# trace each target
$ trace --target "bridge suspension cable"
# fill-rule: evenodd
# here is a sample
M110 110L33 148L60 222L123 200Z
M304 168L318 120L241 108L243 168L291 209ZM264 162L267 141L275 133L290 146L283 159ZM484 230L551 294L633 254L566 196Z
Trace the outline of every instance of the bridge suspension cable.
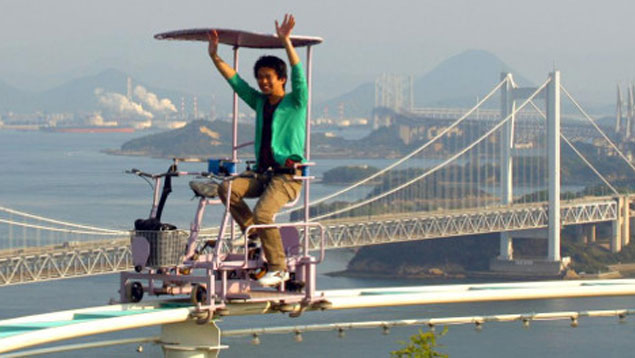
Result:
M89 231L75 230L71 229L59 228L38 225L15 221L10 220L0 219L0 223L34 229L45 230L49 231L66 233L73 234L104 236L111 236L116 235L127 234L127 231L113 231L109 232Z
M422 174L398 186L376 196L362 201L338 210L311 218L311 220L319 220L355 209L383 198L400 190L430 175L462 155L487 138L509 120L518 112L523 108L547 86L551 79L547 79L543 84L534 91L532 95L527 98L522 104L483 135L459 152L451 156L447 159L429 169Z
M92 230L91 234L93 233L100 232L114 234L120 234L123 232L121 230L117 230L101 228L93 226L90 226L73 223L42 217L16 210L1 206L0 207L0 211L10 214L32 219L53 224L81 229ZM24 224L19 222L14 222L11 224L19 225ZM43 228L52 230L52 228L46 227L41 227Z
M477 104L466 112L459 118L449 126L445 128L435 136L424 144L390 165L371 175L345 188L325 196L310 203L312 206L326 201L339 196L356 188L376 178L401 164L429 147L434 142L448 133L466 119L501 88L509 79L505 78L498 83L485 97L477 102ZM300 208L300 205L281 212L281 214L287 214Z
M592 118L580 105L572 96L562 84L561 86L560 86L562 90L581 113L593 126L602 136L618 154L631 168L635 173L635 166L631 162L619 149L608 137L595 122Z
M609 187L614 194L618 195L619 193L601 173L597 170L571 142L567 138L561 131L560 136L565 142L578 156L596 175L600 179ZM545 114L540 109L532 100L531 104L538 113L546 120L547 118Z

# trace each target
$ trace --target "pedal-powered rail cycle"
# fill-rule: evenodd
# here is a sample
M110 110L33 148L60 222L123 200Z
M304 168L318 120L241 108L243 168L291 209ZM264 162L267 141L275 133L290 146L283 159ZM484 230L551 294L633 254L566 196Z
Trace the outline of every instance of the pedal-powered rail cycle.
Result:
M230 212L230 203L223 207L217 195L221 182L228 181L227 190L231 192L231 181L243 174L238 174L237 167L242 164L238 157L238 150L254 142L238 144L238 98L235 92L233 99L232 156L224 159L174 158L171 166L165 173L153 174L134 169L127 172L153 181L154 187L152 210L148 219L137 221L131 235L131 247L135 272L122 272L120 279L120 301L125 302L140 302L144 295L188 295L203 318L211 319L215 315L221 315L227 304L234 302L270 302L272 307L297 315L307 308L327 304L316 293L316 267L324 258L324 229L319 223L309 222L310 174L310 134L312 47L322 42L319 37L290 36L294 47L306 47L307 58L306 63L308 98L306 119L305 162L295 164L294 168L281 168L293 174L293 179L302 180L304 185L303 204L303 219L296 222L249 226L243 235L237 237ZM247 238L253 230L269 227L280 228L290 279L274 289L262 287L256 280L266 266L266 260ZM196 213L188 234L170 225L161 223L161 213L171 189L172 178L184 176L202 177L209 181L204 184L190 181L190 186L199 199ZM233 68L238 71L238 54L241 47L266 49L283 48L277 36L217 28L219 43L233 46ZM224 214L214 240L199 240L204 211L208 205L216 205L224 209ZM190 29L156 34L155 39L170 40L208 41L209 29ZM178 164L186 161L208 162L207 171L195 172L178 171ZM319 257L312 256L309 251L312 240L318 243ZM286 205L292 205L299 200L299 194L295 201Z

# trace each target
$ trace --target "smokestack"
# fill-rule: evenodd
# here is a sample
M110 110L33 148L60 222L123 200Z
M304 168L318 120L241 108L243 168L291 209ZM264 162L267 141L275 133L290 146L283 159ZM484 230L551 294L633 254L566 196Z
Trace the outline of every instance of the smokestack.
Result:
M630 138L631 134L631 128L633 116L633 89L632 85L629 85L628 90L628 97L627 114L626 127L625 134L626 138Z
M132 100L132 80L130 76L128 76L127 79L127 96L128 100Z
M617 95L616 112L616 116L615 133L619 133L621 129L622 113L622 103L623 105L620 85L618 83L617 88Z
M214 121L216 118L216 111L215 96L216 95L212 94L211 99L210 117L210 121Z
M196 95L193 99L193 114L194 120L198 119L198 107L197 98Z
M186 120L187 118L185 110L185 98L183 97L181 97L181 118L182 120Z

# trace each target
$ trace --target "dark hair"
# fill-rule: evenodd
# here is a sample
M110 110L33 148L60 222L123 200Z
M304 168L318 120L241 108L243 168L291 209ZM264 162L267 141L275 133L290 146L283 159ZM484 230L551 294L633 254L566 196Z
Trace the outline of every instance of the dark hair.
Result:
M285 62L281 59L275 56L271 56L267 55L268 56L261 56L256 62L254 66L254 75L257 79L259 69L264 67L273 69L277 73L278 78L283 79L287 79L287 67Z

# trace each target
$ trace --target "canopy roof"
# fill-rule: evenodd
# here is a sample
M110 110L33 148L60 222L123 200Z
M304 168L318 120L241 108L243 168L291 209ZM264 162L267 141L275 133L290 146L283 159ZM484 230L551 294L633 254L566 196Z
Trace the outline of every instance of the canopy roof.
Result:
M219 42L236 47L276 49L284 47L279 39L276 35L249 32L237 30L223 29L215 29L219 36ZM214 29L210 28L200 28L198 29L190 29L173 31L156 34L154 39L163 40L208 41L208 33ZM323 38L306 36L291 36L292 44L296 47L315 45L323 42Z

